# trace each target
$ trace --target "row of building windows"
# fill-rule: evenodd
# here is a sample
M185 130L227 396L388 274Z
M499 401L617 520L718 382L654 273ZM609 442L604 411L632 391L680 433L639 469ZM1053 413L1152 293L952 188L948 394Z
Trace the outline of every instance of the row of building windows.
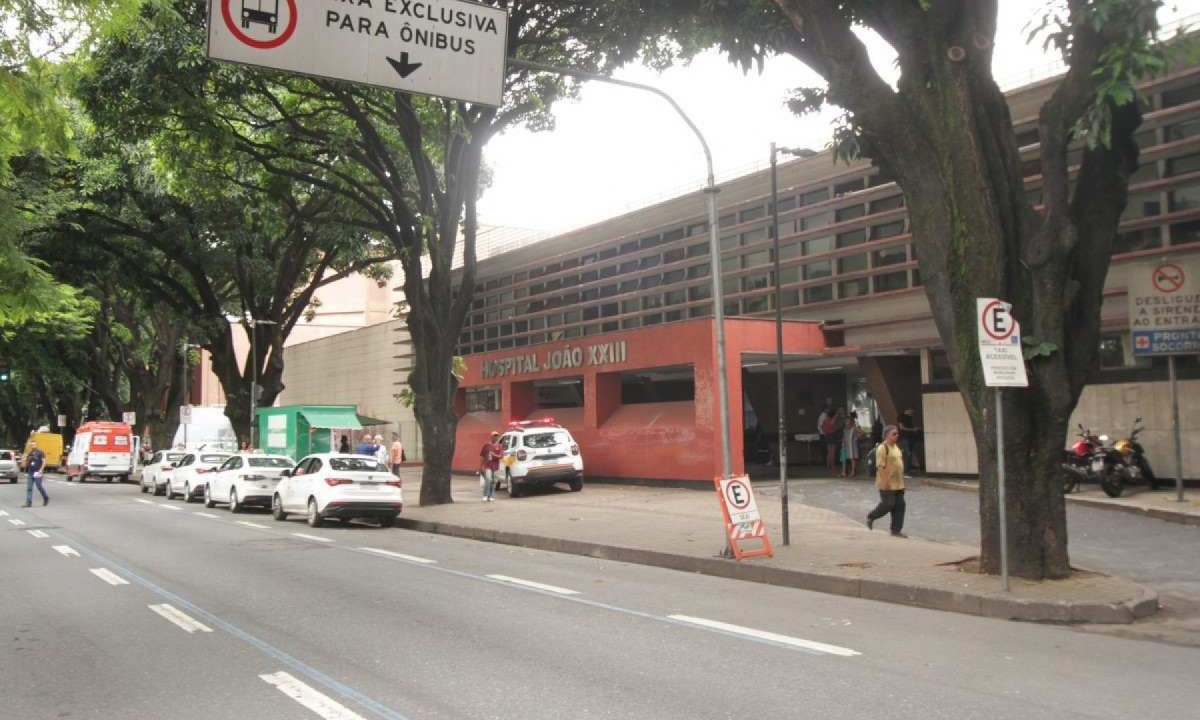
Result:
M480 282L458 349L465 354L497 350L705 316L712 314L708 223L695 220ZM901 193L890 179L870 170L816 187L784 191L778 199L780 276L783 309L830 303L921 286ZM1144 146L1142 166L1131 180L1131 190L1115 252L1120 253L1200 242L1200 82L1155 95L1159 110L1147 114L1147 126L1137 138ZM769 198L761 198L719 217L723 291L726 315L754 315L774 312L773 222ZM1036 155L1037 130L1035 126L1019 133L1032 183L1027 194L1034 204L1041 202ZM1082 155L1077 150L1072 163L1077 165Z

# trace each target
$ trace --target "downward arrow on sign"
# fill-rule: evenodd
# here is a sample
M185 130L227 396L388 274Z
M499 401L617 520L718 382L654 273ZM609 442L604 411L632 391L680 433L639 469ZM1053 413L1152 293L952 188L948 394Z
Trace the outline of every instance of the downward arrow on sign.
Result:
M389 63L403 79L422 66L422 63L409 63L409 52L402 52L399 62L391 57L386 58Z

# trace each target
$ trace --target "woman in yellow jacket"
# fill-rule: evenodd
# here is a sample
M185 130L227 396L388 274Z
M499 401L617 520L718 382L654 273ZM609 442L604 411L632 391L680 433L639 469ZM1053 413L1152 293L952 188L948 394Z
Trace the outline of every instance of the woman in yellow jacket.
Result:
M875 450L877 468L875 482L880 495L880 503L868 514L866 523L869 529L873 529L874 521L891 513L891 534L896 537L904 538L908 537L902 532L906 508L904 476L904 458L901 450L897 445L899 434L895 425L888 425L884 431L884 441Z

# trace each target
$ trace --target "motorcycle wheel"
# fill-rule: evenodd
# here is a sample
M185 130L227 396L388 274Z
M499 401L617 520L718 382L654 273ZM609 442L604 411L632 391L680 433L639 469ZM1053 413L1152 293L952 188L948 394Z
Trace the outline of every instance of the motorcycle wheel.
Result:
M1099 484L1107 496L1114 498L1120 497L1123 492L1123 483L1120 474L1108 469L1107 469L1099 476Z
M1079 477L1067 467L1063 466L1063 494L1069 494L1076 491L1079 486Z

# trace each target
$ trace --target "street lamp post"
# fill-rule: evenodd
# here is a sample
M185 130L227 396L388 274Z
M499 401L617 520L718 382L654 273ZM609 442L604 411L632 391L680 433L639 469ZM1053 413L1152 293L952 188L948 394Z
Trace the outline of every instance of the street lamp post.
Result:
M252 317L246 321L250 328L250 341L252 372L252 382L250 390L250 411L249 415L250 425L249 431L250 445L252 449L257 447L256 428L256 416L258 392L257 335L256 329L258 325L276 325L276 321L256 319Z
M770 149L771 185L771 204L773 228L774 281L775 291L776 359L777 403L778 429L778 455L780 482L782 521L782 541L785 546L790 545L789 502L787 463L787 439L785 405L785 378L783 362L783 334L780 243L780 232L778 206L778 185L777 156L781 153L801 157L810 157L816 153L807 147L798 149L779 147L772 141Z

